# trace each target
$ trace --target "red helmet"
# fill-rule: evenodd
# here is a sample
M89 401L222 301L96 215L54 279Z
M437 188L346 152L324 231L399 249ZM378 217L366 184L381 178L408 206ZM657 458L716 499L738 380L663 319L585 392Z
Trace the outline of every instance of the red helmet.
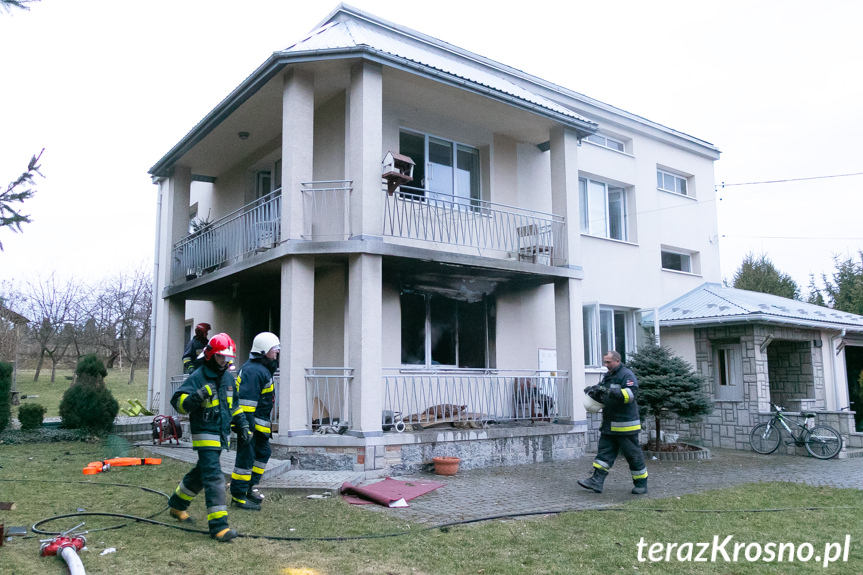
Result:
M202 322L195 326L195 336L206 337L208 332L212 329L210 324Z
M212 337L204 348L199 357L209 361L215 355L221 355L230 358L236 357L236 347L234 342L228 334L224 333L219 333Z

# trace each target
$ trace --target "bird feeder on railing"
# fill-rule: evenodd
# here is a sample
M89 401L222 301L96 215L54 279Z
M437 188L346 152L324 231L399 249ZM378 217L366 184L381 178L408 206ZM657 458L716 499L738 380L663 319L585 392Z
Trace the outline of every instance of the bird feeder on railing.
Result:
M397 188L413 180L414 161L409 157L388 150L382 163L382 178L387 181L387 192L391 196Z

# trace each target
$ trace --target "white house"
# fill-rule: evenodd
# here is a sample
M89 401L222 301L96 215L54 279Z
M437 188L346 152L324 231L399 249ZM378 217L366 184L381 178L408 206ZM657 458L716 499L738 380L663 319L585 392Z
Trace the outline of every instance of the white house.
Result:
M597 379L603 351L613 348L625 354L635 348L644 314L706 282L720 281L713 168L720 151L709 143L351 7L342 4L302 40L271 56L150 169L159 197L154 353L151 360L151 400L163 410L181 371L181 353L191 325L204 320L236 340L243 360L256 333L270 329L282 338L275 453L296 458L304 468L401 471L420 468L438 454L460 455L463 468L577 457L585 452L589 423L581 403L582 389Z

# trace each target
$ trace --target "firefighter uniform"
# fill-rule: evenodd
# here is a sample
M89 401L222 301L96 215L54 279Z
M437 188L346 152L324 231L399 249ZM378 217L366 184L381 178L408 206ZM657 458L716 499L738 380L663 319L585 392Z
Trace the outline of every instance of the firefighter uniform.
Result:
M277 366L277 362L268 360L264 357L252 357L241 367L237 380L239 406L242 411L239 417L243 418L253 432L250 442L243 433L238 434L237 454L231 478L231 494L235 503L239 505L245 504L247 499L251 499L253 503L260 503L262 498L253 492L255 486L259 484L271 454L269 441L271 434L271 415L275 399L273 375ZM236 427L241 427L243 422L239 422Z
M203 359L199 359L199 356L208 342L207 337L196 335L190 339L184 350L183 359L183 372L186 374L191 374L203 364Z
M209 533L213 537L228 527L225 493L225 482L220 463L221 450L229 448L232 415L240 413L239 407L232 413L235 388L234 377L230 371L219 372L211 368L210 363L206 363L189 376L172 397L170 402L180 414L188 414L193 446L198 455L198 463L182 480L169 501L169 508L184 512L202 488L205 492Z

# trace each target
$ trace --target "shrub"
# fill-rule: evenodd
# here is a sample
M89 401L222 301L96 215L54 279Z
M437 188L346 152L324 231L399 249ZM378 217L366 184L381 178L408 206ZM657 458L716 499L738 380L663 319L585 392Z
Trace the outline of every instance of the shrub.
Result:
M11 392L13 365L10 363L0 362L0 433L7 428L11 420Z
M119 411L119 404L111 392L104 384L104 377L108 374L103 363L94 354L82 357L75 372L79 380L68 388L64 394L59 407L59 411L63 427L71 429L81 429L99 435L109 434L113 426L113 422Z
M20 406L18 410L18 418L21 424L21 428L25 430L39 429L42 425L44 416L47 410L42 404L26 404Z

